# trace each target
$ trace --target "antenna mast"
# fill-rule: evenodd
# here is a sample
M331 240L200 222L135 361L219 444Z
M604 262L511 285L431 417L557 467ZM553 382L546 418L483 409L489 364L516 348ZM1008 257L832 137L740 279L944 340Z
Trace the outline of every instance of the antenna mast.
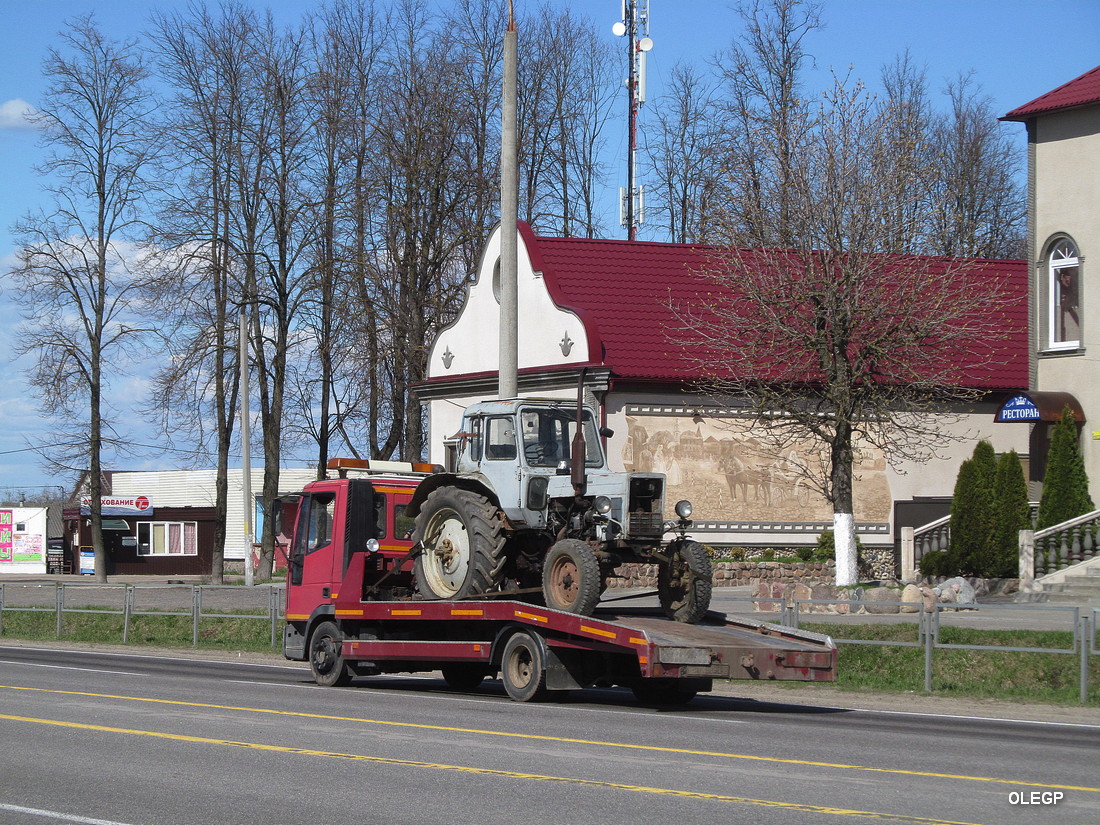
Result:
M627 163L627 188L620 188L620 223L627 228L627 240L635 240L637 226L644 222L644 188L636 183L637 117L640 106L645 102L646 84L646 53L653 48L653 42L649 37L649 0L622 0L622 19L613 24L612 31L617 36L627 35L629 63L629 72L626 84L629 104L628 114L629 145Z

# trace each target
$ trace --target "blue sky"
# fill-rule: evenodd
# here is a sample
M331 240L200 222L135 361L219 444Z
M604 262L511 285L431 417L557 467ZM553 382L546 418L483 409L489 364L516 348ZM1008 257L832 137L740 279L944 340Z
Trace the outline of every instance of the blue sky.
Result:
M873 87L881 67L908 48L917 64L925 67L934 92L962 72L971 71L1002 114L1100 64L1100 0L825 0L823 16L827 27L808 38L806 48L815 58L822 87L831 67L843 73L850 66ZM45 84L41 76L42 61L67 19L93 11L103 30L119 39L140 35L150 9L185 9L189 3L175 0L148 3L131 0L0 0L5 25L0 30L0 267L9 266L14 249L10 228L17 218L44 201L33 168L42 158L36 135L17 118L23 101L34 106ZM701 65L716 52L727 47L739 29L739 20L726 2L710 0L651 0L650 35L655 45L649 56L649 106L660 93L662 77L681 59ZM52 478L39 468L35 454L23 451L28 444L50 443L51 434L36 412L35 401L21 389L20 364L11 361L11 335L20 313L6 294L0 294L6 324L0 325L0 365L5 379L0 386L0 497L8 491L69 482L68 478ZM551 0L591 18L597 33L626 46L610 32L620 13L620 0ZM173 459L148 448L117 469L173 467ZM290 21L315 4L298 0L278 0L254 5L271 8L279 18ZM623 93L618 144L613 137L609 151L623 158L626 142L625 97ZM141 392L141 376L115 384L118 394L131 397ZM619 163L606 202L614 209L616 188L625 184L625 164ZM1023 126L1008 124L1023 151ZM135 416L131 416L136 441L147 441ZM514 0L518 10L535 9L536 0ZM618 216L608 215L607 224L614 225Z

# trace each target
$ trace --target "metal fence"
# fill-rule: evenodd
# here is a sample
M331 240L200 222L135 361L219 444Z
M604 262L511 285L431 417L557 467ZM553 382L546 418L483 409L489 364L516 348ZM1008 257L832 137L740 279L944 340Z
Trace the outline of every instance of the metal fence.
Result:
M270 627L270 644L275 649L281 637L282 615L282 589L274 587L245 587L229 585L167 585L80 583L22 583L0 582L0 634L4 629L4 613L53 613L56 617L56 636L62 638L65 614L117 615L122 617L122 643L129 643L133 617L190 617L192 625L192 645L198 647L202 622L211 619L255 620L267 622Z
M926 609L923 603L913 603L911 614L849 614L853 623L877 623L889 616L891 623L900 623L909 618L915 623L914 639L910 640L894 640L843 638L832 638L837 645L860 645L886 647L917 648L924 650L923 665L924 690L932 693L935 650L952 650L996 651L1014 653L1038 653L1077 656L1079 669L1079 702L1084 704L1088 702L1090 657L1100 655L1096 640L1100 608L1059 605L1014 604L990 606L986 611L1019 611L1021 616L1041 614L1058 617L1051 630L1071 633L1072 641L1068 647L1045 647L1037 648L982 644L958 644L943 642L940 635L944 608ZM816 620L819 624L837 620L837 614L814 611L812 606L833 606L846 605L850 611L867 606L866 602L860 601L807 599L779 602L779 625L797 629L804 620ZM751 612L761 602L778 602L775 598L725 597L724 602L745 602ZM980 615L984 607L978 605L964 610L952 610L956 614Z

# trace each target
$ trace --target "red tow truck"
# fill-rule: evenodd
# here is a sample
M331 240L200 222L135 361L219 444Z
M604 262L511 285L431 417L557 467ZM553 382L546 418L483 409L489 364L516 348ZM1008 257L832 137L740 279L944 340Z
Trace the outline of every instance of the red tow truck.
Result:
M290 660L309 661L316 682L324 686L345 685L354 677L385 673L441 671L449 687L470 691L498 673L509 696L516 701L550 699L577 688L618 685L630 688L641 702L678 705L712 688L713 679L833 681L836 676L837 649L829 637L710 612L696 625L671 620L661 608L624 607L621 601L606 602L588 616L544 607L537 593L501 589L452 600L422 597L416 590L413 559L422 548L413 539L414 520L406 513L419 483L430 475L432 467L334 459L328 467L339 476L309 483L301 493L280 500L279 531L289 536L284 655Z

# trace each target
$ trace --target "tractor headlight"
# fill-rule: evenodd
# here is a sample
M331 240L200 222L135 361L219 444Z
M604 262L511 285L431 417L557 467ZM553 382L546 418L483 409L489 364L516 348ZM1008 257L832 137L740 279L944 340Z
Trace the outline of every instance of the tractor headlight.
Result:
M610 498L601 494L595 498L593 502L593 509L600 515L605 516L611 512L612 506L612 502Z
M681 500L675 504L675 511L678 517L685 520L689 518L693 511L692 503L688 500Z

